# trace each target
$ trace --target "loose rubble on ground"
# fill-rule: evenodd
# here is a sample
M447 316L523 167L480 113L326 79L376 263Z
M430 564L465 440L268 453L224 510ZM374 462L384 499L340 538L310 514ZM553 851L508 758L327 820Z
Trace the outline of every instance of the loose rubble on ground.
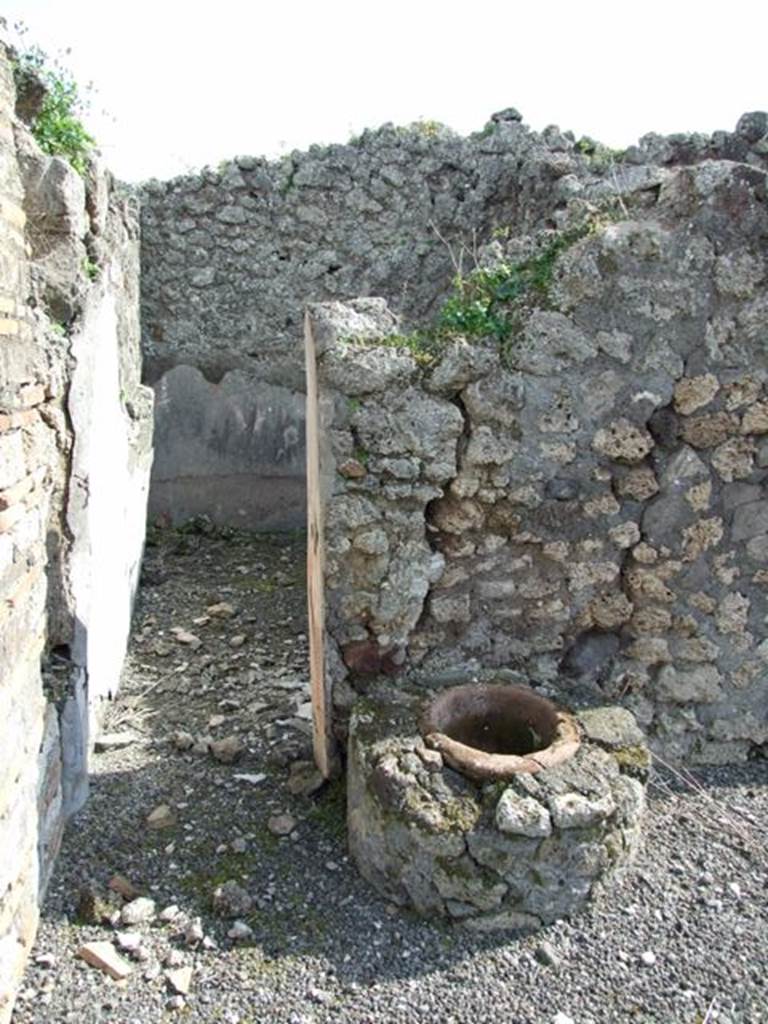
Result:
M323 784L312 763L302 535L258 536L215 530L203 520L186 531L163 531L150 538L122 691L110 709L93 761L91 800L69 825L43 910L39 936L17 1000L13 1023L146 1024L173 1019L228 1024L392 1024L441 1021L452 1024L498 1019L509 1024L711 1024L761 1024L768 1015L768 920L765 895L768 782L765 763L697 770L695 778L657 771L652 782L644 848L627 880L589 912L531 934L482 935L412 916L377 898L351 865L346 854L343 783Z

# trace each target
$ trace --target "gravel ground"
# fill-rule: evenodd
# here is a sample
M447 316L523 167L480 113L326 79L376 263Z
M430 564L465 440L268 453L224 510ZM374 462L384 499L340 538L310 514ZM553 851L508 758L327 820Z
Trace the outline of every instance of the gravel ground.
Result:
M107 731L133 732L132 743L94 755L91 801L69 826L42 914L40 931L15 1009L14 1024L68 1021L144 1024L168 1020L245 1024L414 1024L439 1020L444 1024L598 1024L629 1021L638 1024L760 1024L768 1020L768 928L765 851L768 834L768 770L765 762L696 772L697 787L658 773L651 787L645 848L630 877L588 914L529 936L480 936L401 913L378 898L357 874L345 851L341 784L304 796L288 790L291 764L311 753L307 713L303 538L202 532L159 534L148 550L123 688L107 719ZM120 913L121 898L105 909L82 891L103 891L116 872L156 903L153 919L132 926L101 923L99 913ZM133 973L116 982L77 956L89 940L118 940L118 930ZM240 939L229 937L235 921L213 912L213 892L228 879L241 885ZM243 745L237 762L224 764L212 757L200 735L222 740L220 757ZM148 828L146 817L161 804L160 829ZM173 990L186 985L181 967L193 968L188 995Z

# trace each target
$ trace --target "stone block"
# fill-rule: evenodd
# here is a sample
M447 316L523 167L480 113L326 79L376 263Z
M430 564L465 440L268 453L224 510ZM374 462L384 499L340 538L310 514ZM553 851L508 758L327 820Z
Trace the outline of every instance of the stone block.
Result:
M580 711L577 716L579 723L587 738L602 746L612 749L638 747L645 743L645 736L637 724L635 717L625 708L607 706Z
M653 470L649 467L635 467L624 475L617 478L616 483L616 488L618 495L639 501L646 501L658 492L659 485Z
M731 530L731 540L737 542L751 539L768 533L768 500L749 501L737 507L734 512Z
M676 411L683 415L689 415L693 412L709 404L718 392L720 387L719 381L714 374L709 373L698 377L684 377L675 385L674 394L674 402Z
M712 464L720 477L728 483L734 480L740 480L748 478L753 473L756 448L754 442L748 438L732 438L717 447L712 455Z
M510 352L509 362L512 368L538 376L547 376L561 373L595 357L598 350L594 340L582 331L568 317L557 311L535 310L526 324L523 336Z
M660 671L656 683L656 693L659 699L682 704L697 703L714 703L722 697L722 677L713 665L703 665L694 669L682 670L666 664Z
M48 157L43 154L35 155L30 154L24 162L23 167L25 194L24 206L29 221L34 223L37 232L46 235L64 235L80 240L84 235L87 225L84 180L65 159L58 156Z
M768 561L768 534L763 534L748 541L746 545L746 552L749 558L754 561L760 563Z
M496 807L495 818L496 827L504 834L517 835L535 838L547 836L552 833L552 823L549 812L541 802L530 797L522 796L513 789L508 788L503 793Z
M756 403L746 410L741 421L741 433L744 434L760 435L768 433L768 400Z
M461 499L445 498L439 500L432 505L431 512L431 520L434 527L447 533L460 535L468 531L480 529L483 525L485 517L482 507L479 503L471 499Z
M616 461L631 464L642 462L655 445L653 439L647 431L623 418L619 418L605 428L598 430L593 439L592 446L596 452Z
M716 447L740 431L738 417L731 413L725 412L718 412L691 417L684 422L682 428L682 433L686 442L695 448L704 449Z
M606 796L598 800L591 800L576 792L567 794L556 794L551 797L549 804L553 822L555 826L563 829L580 828L588 828L600 822L611 815L615 809L615 803L611 797Z

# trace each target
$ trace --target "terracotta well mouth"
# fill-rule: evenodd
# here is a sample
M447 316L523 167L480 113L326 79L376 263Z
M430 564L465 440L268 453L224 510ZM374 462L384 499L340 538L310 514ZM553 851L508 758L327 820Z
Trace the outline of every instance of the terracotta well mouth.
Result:
M580 743L579 729L574 718L550 701L524 686L496 684L468 684L449 688L441 692L425 709L420 722L420 731L427 745L439 751L450 766L465 775L478 780L502 780L524 772L532 773L563 762L578 751Z

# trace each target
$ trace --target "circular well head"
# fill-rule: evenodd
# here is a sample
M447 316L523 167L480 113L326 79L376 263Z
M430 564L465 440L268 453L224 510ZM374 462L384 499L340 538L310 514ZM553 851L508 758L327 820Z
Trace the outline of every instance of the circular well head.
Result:
M446 761L457 770L475 779L505 779L521 772L535 772L563 761L575 753L580 744L578 727L572 717L527 687L501 684L467 684L445 689L427 706L420 723L420 731L428 745L442 753Z

